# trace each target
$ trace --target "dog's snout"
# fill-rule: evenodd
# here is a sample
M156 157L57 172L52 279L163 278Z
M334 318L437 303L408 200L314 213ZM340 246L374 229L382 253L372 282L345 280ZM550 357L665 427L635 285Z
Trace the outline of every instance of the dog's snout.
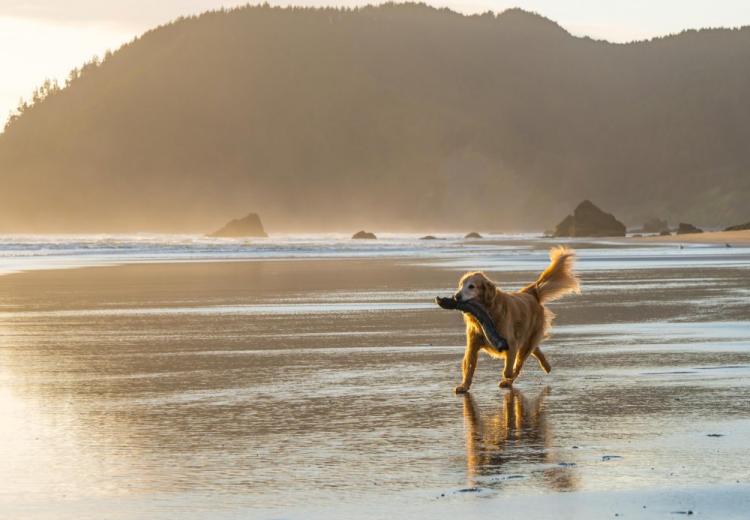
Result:
M462 299L462 295L460 291L454 294L454 299L457 301L461 301Z

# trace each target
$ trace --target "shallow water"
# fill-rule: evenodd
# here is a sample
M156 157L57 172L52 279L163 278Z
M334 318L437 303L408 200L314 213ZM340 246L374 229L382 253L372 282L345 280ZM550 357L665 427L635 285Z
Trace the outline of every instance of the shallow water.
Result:
M593 516L628 511L629 515L668 514L684 506L708 516L723 502L723 519L746 510L740 498L748 495L750 446L750 285L748 251L697 247L698 254L679 257L672 247L632 248L602 244L579 248L584 294L554 304L558 324L544 349L554 369L547 377L530 361L513 391L497 389L501 363L482 357L470 397L455 396L451 389L459 381L463 339L460 315L434 308L430 297L451 291L471 251L465 244L455 257L337 260L131 265L0 276L0 455L0 517L55 518L110 518L203 518L413 517L416 513L445 518L497 511L498 507L534 510L523 498L556 509L557 499L577 506L558 515L564 519L597 503ZM522 286L542 264L544 242L529 241L522 248L477 251L476 257L505 288Z
M0 235L0 275L22 271L115 265L135 263L232 261L338 259L410 259L436 266L501 271L536 271L545 266L547 249L553 244L564 243L586 251L579 268L589 270L678 268L687 262L695 266L717 266L744 267L750 262L750 248L714 246L642 243L624 248L621 243L602 240L585 242L578 239L542 239L532 234L488 235L479 240L466 240L459 234L442 234L438 240L420 240L420 234L387 233L379 235L378 240L351 240L347 234L277 235L267 238L230 239L212 238L200 235L171 235L149 234L123 235Z
M460 257L468 252L495 251L529 247L519 239L527 239L532 235L494 235L496 244L488 241L465 241L460 234L447 234L439 240L419 241L420 235L410 234L381 234L377 240L352 240L349 235L337 234L295 235L277 235L267 238L228 239L193 235L136 234L132 235L0 235L0 274L33 270L72 268L86 266L116 265L127 263L283 260L306 260L320 258L338 259L343 258L447 258Z

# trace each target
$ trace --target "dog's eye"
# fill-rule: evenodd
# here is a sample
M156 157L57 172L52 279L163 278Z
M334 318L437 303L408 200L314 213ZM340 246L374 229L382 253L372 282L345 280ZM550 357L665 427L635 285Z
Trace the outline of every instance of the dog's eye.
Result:
M476 287L472 284L471 284L467 287L470 289L474 289Z

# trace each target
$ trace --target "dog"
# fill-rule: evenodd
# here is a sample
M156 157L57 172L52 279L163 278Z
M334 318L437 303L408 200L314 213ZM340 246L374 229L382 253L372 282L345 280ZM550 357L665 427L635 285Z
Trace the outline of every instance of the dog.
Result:
M535 282L516 292L503 292L483 272L470 272L463 275L459 282L458 290L454 296L458 301L475 299L484 305L491 317L498 331L507 339L509 347L507 351L500 352L488 345L481 327L473 316L463 313L466 326L466 347L462 365L463 378L461 384L454 388L456 393L469 392L479 356L480 349L491 356L504 359L504 366L499 387L510 388L519 374L529 354L536 358L541 368L548 374L552 369L540 348L541 342L547 338L554 315L544 304L572 293L580 293L580 282L573 270L575 259L574 251L561 246L550 249L550 263Z

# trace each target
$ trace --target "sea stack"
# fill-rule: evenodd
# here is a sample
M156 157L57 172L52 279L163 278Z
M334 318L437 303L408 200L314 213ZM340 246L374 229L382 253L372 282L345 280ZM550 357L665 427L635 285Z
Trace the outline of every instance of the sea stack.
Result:
M679 223L677 231L678 235L686 234L690 234L703 233L703 230L691 224L687 223Z
M625 225L616 219L612 214L604 212L589 200L585 200L577 206L572 215L569 215L557 225L554 235L556 237L599 237L622 236L626 236L626 229Z
M237 237L267 237L258 214L251 213L241 219L233 219L220 229L207 236L214 237L228 238Z
M353 235L351 239L375 239L377 238L375 234L374 233L361 230Z

